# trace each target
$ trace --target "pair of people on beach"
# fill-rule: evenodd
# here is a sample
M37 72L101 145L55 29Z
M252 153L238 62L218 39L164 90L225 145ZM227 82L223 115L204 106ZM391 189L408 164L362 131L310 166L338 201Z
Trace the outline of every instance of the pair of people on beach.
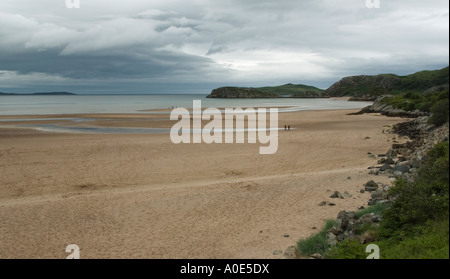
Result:
M290 130L290 125L286 125L284 126L285 130Z

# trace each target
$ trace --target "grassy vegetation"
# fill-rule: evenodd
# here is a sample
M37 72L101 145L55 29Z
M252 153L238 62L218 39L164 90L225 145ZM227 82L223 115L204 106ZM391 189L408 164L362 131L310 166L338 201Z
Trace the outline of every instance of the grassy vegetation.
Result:
M390 190L390 194L396 198L388 208L384 205L375 205L357 213L358 217L371 212L382 215L382 220L379 227L367 226L356 232L362 234L369 230L377 239L376 243L380 248L380 257L386 259L449 259L449 142L444 142L436 145L429 153L415 177L414 182L399 179ZM323 248L323 239L332 222L330 220L322 231L316 236L312 236L305 240L299 241L298 246L299 250L307 255L320 252L312 248L321 247L320 251L324 251L326 258L335 259L364 259L368 255L365 251L367 244L361 244L356 240L345 240L329 250ZM303 251L300 247L306 247Z
M311 86L300 84L294 85L296 84L286 84L286 85L271 87L265 87L257 88L257 91L258 90L265 93L272 93L283 96L283 95L288 96L292 96L308 94L319 94L323 92L324 90Z
M390 105L395 108L402 109L406 111L412 111L419 110L419 111L431 113L431 116L429 120L429 124L433 124L436 126L441 126L449 121L449 89L443 91L426 94L422 94L410 92L403 94L383 99L382 103Z
M440 70L430 71L423 71L405 76L400 76L393 74L383 74L371 76L357 76L349 77L334 88L329 88L326 93L332 96L357 96L355 97L368 96L376 97L387 94L400 95L408 93L408 92L420 94L433 87L444 85L449 83L449 66Z
M327 240L326 237L327 231L333 227L336 221L334 220L327 220L324 227L322 228L320 232L298 242L297 247L298 251L303 255L311 255L315 253L325 254L328 248Z
M434 86L445 84L449 84L449 66L440 70L432 71L423 71L415 73L410 75L404 76L400 76L393 89L392 88L392 93L417 92L422 92Z

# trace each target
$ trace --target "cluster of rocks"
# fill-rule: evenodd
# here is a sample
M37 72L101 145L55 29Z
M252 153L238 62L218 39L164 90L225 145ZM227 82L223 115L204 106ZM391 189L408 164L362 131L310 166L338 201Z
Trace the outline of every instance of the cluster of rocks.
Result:
M368 202L368 206L373 205L379 203L387 203L391 202L391 198L389 195L390 186L379 182L378 183L372 180L371 180L364 184L365 189L360 191L362 192L366 191L370 192L371 196L371 197Z
M330 247L338 245L337 243L347 239L355 239L362 244L377 241L376 236L369 230L365 233L361 235L357 233L367 226L378 226L381 221L381 216L373 213L369 213L362 216L358 219L356 212L352 211L342 211L338 214L335 225L332 228L328 230L326 237L327 237L327 242Z
M394 143L387 153L378 155L378 165L369 167L369 174L376 175L387 175L393 180L402 177L408 180L413 180L415 174L420 166L423 159L426 158L426 154L439 142L448 141L449 133L448 135L449 127L448 123L442 126L437 128L432 125L428 124L429 117L418 117L413 120L394 125L392 132L401 136L405 136L412 140L401 144L399 143Z

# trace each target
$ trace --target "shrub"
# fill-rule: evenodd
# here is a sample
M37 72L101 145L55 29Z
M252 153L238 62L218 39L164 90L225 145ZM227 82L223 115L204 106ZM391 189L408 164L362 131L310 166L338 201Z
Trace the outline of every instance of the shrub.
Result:
M449 120L449 102L448 98L443 100L439 100L436 104L432 106L430 110L432 114L429 120L429 123L434 125L438 127L448 122Z
M449 142L436 145L428 154L428 157L424 164L419 170L412 183L402 179L397 180L389 195L397 197L392 206L384 212L381 235L386 237L394 235L400 239L409 234L414 233L414 226L423 224L429 220L436 220L449 215Z

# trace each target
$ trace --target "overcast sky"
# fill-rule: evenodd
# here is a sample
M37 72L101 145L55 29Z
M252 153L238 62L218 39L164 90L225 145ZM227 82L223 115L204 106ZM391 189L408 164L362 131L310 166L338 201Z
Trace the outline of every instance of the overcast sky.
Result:
M48 91L68 91L78 93L194 93L207 94L216 87L232 85L241 86L270 86L288 83L303 83L326 89L341 78L350 75L390 73L404 75L423 70L434 70L449 66L449 0L380 0L380 7L371 9L366 6L366 0L316 0L312 1L284 0L273 1L257 0L80 0L80 8L67 9L66 0L0 0L0 91L26 93Z

